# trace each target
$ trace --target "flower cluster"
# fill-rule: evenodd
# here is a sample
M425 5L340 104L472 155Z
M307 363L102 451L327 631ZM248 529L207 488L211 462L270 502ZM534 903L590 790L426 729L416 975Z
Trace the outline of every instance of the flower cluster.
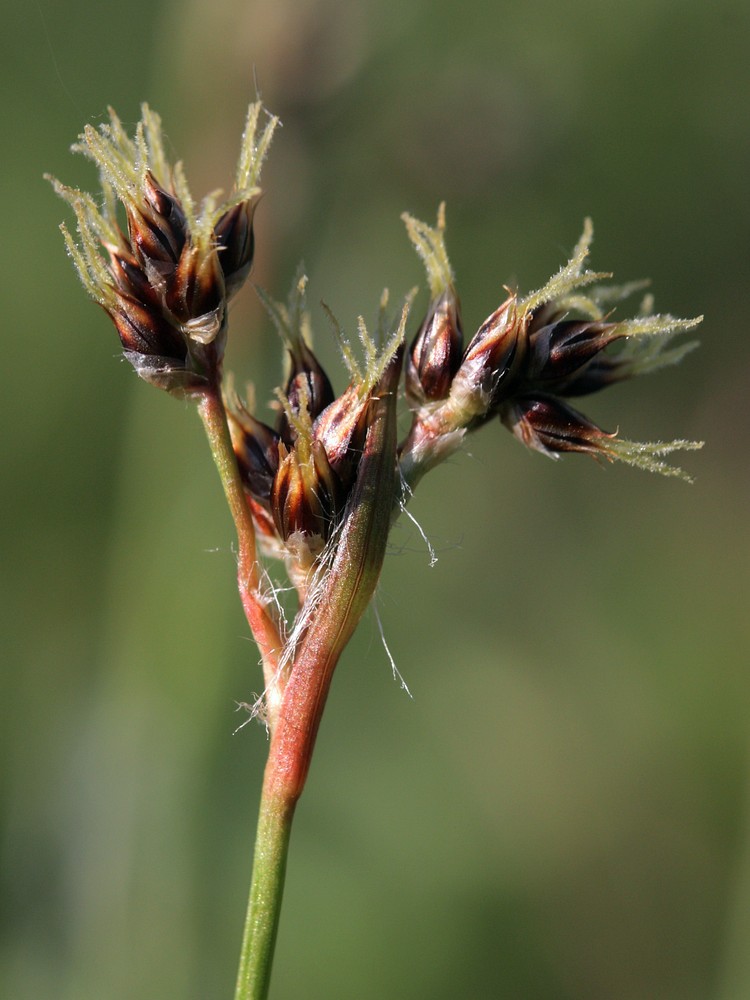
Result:
M372 402L383 389L383 376L399 355L409 306L402 311L400 320L391 331L386 315L387 295L381 300L379 340L382 346L378 350L360 318L360 338L365 351L365 364L362 368L334 317L330 315L351 379L342 394L336 397L329 378L311 348L310 319L305 300L306 277L300 273L296 278L286 306L260 293L286 348L289 369L283 386L277 390L279 410L274 428L258 420L231 386L227 393L227 405L234 448L260 538L269 554L285 557L291 571L305 572L313 565L337 529L355 481L368 427Z
M677 361L696 344L670 345L672 338L700 322L650 314L651 298L645 298L638 318L616 321L606 310L644 286L641 282L617 288L598 284L609 275L583 269L593 234L589 221L570 261L542 289L523 298L511 292L464 346L459 303L444 240L444 211L441 207L436 228L405 215L407 230L426 266L431 298L428 311L405 355L405 395L413 415L410 429L398 448L399 473L407 494L422 475L458 447L466 434L496 417L525 445L555 458L569 450L626 462L668 475L685 475L659 459L665 453L699 446L692 442L644 443L624 441L598 427L569 404L568 399L592 393L612 383ZM403 324L381 353L376 353L362 325L359 333L368 355L367 373L359 371L348 343L336 327L352 380L338 398L311 347L310 320L304 302L306 279L299 274L286 307L261 294L286 347L289 361L286 382L277 392L280 408L275 427L260 422L233 392L229 408L235 450L257 526L269 552L307 569L314 563L337 528L354 478L367 424L367 404L401 336Z
M404 355L405 393L412 426L387 463L403 485L394 507L404 502L422 475L458 448L466 435L496 417L524 444L554 458L571 450L623 461L669 475L685 475L659 458L671 451L699 446L687 441L647 444L625 441L597 426L570 405L569 399L589 394L610 384L679 361L694 345L671 346L672 338L700 322L651 313L651 297L644 299L638 317L619 321L613 314L614 305L644 285L602 286L608 275L584 269L593 233L589 221L569 262L540 289L524 298L506 288L506 298L464 345L459 301L445 244L445 217L442 205L434 228L405 214L406 229L426 268L430 292L429 309L406 353L402 345L410 298L397 322L386 321L387 296L382 300L377 348L361 319L359 330L365 364L358 362L346 338L329 312L350 377L339 396L313 351L305 294L307 278L299 272L285 306L258 290L284 344L289 366L284 383L277 391L278 413L273 425L260 421L230 385L224 389L224 406L243 487L257 533L267 553L284 558L295 582L304 581L340 528L356 482L375 403L380 393L393 394L394 373ZM98 130L88 126L75 147L99 167L104 201L100 207L91 196L52 180L57 192L71 204L77 216L77 240L63 227L67 247L86 289L114 320L126 357L143 379L177 394L219 394L227 323L227 303L246 279L254 257L253 216L260 192L256 182L278 120L272 117L260 128L261 104L249 109L234 186L228 200L215 191L195 207L180 163L171 165L166 158L159 117L145 105L133 140L114 113Z
M253 218L259 195L258 179L277 121L270 116L260 128L261 104L249 110L233 191L226 200L216 191L195 206L180 165L167 162L159 117L146 106L132 140L115 114L97 130L88 126L75 147L99 167L103 201L53 180L54 188L76 211L77 238L62 226L68 251L87 290L114 321L126 358L144 380L196 404L237 531L237 583L245 615L260 655L265 689L247 709L264 720L271 735L264 777L253 874L236 997L267 997L292 817L307 777L321 717L337 662L375 594L392 524L422 475L459 447L467 434L496 419L526 445L554 458L570 450L620 460L669 475L685 474L661 461L659 456L697 443L636 444L605 432L568 403L620 380L676 362L694 345L671 346L672 338L700 322L652 314L648 297L636 319L616 320L613 306L641 286L602 287L604 275L584 269L593 231L588 221L571 260L539 290L522 298L512 290L465 344L454 277L445 246L445 217L441 206L435 228L406 215L407 232L427 268L430 307L407 350L404 337L412 294L397 317L387 318L388 294L383 293L376 336L359 319L360 358L328 310L350 378L339 395L314 353L305 296L307 279L300 271L285 305L258 290L284 345L288 363L274 419L267 423L255 416L251 389L244 400L222 376L228 302L247 278L254 257ZM284 560L297 598L293 613L258 557L259 550ZM402 368L410 421L404 440L398 441L398 400Z
M171 166L166 156L159 116L144 104L134 140L128 136L116 114L110 108L110 121L96 129L88 125L73 149L88 157L98 166L104 199L101 208L90 195L50 179L58 193L73 206L77 219L78 240L62 225L68 251L88 292L112 317L127 359L143 379L176 394L199 390L219 381L227 329L227 302L242 285L251 268L254 248L253 217L260 191L256 184L277 120L272 118L259 130L261 104L253 104L249 110L233 192L228 199L219 199L220 191L207 196L197 210L179 162ZM118 218L118 202L124 213L124 228Z
M507 298L480 326L464 349L459 303L444 242L445 219L442 205L436 228L404 215L408 233L426 266L432 302L407 354L406 394L412 411L412 426L399 451L403 479L411 485L461 443L464 435L496 416L527 446L555 458L567 451L584 452L610 460L620 460L668 475L684 475L681 470L660 461L658 456L677 450L699 447L695 442L641 443L624 441L606 432L569 405L566 399L592 393L615 382L677 362L697 344L670 345L673 337L697 325L701 319L680 320L668 315L651 315L651 296L644 298L638 318L617 320L606 310L644 286L644 282L617 287L598 284L611 275L583 269L594 231L589 220L569 262L541 289L522 298L506 288Z

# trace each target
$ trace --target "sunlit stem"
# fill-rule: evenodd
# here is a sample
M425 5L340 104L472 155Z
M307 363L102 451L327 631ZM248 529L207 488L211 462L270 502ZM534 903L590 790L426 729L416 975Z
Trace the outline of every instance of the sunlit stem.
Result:
M367 435L356 479L343 519L331 563L309 596L315 607L305 623L273 729L264 779L256 841L252 882L240 960L235 1000L265 1000L268 991L282 896L289 837L295 807L304 787L322 715L336 664L372 598L384 559L392 509L397 495L396 456L396 396L401 359L399 350L371 398Z
M226 413L219 390L210 389L202 394L198 403L198 410L202 420L236 528L238 545L238 587L246 617L260 652L263 664L268 717L271 727L281 699L283 679L279 671L279 659L283 645L277 617L261 583L253 522L244 491L228 428Z

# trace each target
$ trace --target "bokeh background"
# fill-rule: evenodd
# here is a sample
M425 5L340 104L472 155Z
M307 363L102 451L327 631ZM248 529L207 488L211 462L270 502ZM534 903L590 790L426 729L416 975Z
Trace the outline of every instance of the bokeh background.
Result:
M422 484L411 509L439 554L435 568L414 526L397 528L377 601L387 641L414 699L399 690L371 615L340 664L294 834L272 995L279 998L386 997L552 1000L741 1000L750 996L750 719L748 295L750 8L741 2L478 0L134 0L115 9L91 1L4 3L2 37L2 471L2 909L0 995L11 1000L108 1000L228 998L233 988L266 735L233 712L261 683L234 586L231 524L194 412L139 382L118 356L115 332L78 286L56 227L68 211L40 177L45 170L84 188L95 182L91 165L67 152L84 123L102 121L108 103L132 123L144 98L159 110L197 193L230 182L245 108L257 91L284 120L264 176L255 280L282 298L300 258L307 264L312 302L324 298L350 329L360 311L372 317L384 284L398 297L424 278L398 218L404 209L431 220L441 198L448 201L448 240L470 332L500 301L504 282L537 288L566 258L588 213L596 223L593 263L623 280L652 277L657 307L685 317L705 312L701 349L679 368L608 391L584 407L593 418L633 439L704 438L705 450L682 457L695 486L572 457L556 464L525 451L493 424ZM235 308L229 365L266 400L280 376L280 346L249 289ZM344 376L317 306L318 347L339 388Z

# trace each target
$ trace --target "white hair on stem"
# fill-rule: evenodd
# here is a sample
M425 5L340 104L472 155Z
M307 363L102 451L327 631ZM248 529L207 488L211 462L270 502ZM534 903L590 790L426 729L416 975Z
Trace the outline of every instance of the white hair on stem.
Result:
M409 698L413 700L413 696L403 676L399 670L386 640L382 621L376 604L373 600L373 612L378 628L381 641L391 667L393 679L399 683L401 689L406 692Z
M429 557L429 567L432 568L437 564L438 557L434 547L430 541L426 533L418 521L407 508L408 501L412 498L413 492L403 475L399 465L399 473L401 481L402 491L398 501L399 510L409 519L416 528L427 549Z

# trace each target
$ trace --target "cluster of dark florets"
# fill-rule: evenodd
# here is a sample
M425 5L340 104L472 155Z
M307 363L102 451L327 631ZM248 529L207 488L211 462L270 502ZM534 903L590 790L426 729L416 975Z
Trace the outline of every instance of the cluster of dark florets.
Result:
M498 417L525 445L554 457L571 450L624 461L667 474L681 474L656 457L693 443L639 444L620 440L582 415L568 402L630 376L678 360L692 345L664 350L672 337L697 323L652 314L646 301L638 319L621 321L604 308L633 290L594 287L605 275L583 270L593 232L588 222L570 261L542 289L522 299L511 291L465 344L458 298L444 240L445 219L442 205L436 228L404 215L410 238L425 263L431 295L428 311L405 354L405 397L411 412L411 426L392 457L406 497L420 477L459 446L467 433ZM146 105L134 139L128 138L114 112L100 129L87 128L76 147L99 166L104 196L102 209L87 195L54 181L57 190L76 209L78 241L64 229L68 249L87 289L112 317L126 356L142 378L175 394L219 393L227 326L227 304L248 276L254 258L253 218L260 191L255 184L276 123L272 118L259 133L260 104L250 108L233 192L226 202L210 195L196 211L179 163L171 167L165 158L159 118ZM352 378L338 397L309 342L309 317L303 307L306 278L299 275L287 309L262 295L285 343L289 361L275 424L262 423L234 393L226 393L232 443L258 531L274 555L291 555L300 566L311 566L334 536L351 493L368 428L368 415L387 368L389 394L402 362L406 309L394 334L381 318L381 349L376 349L361 320L360 333L367 361L361 370L341 333L342 347ZM124 211L124 228L117 217L117 202Z

